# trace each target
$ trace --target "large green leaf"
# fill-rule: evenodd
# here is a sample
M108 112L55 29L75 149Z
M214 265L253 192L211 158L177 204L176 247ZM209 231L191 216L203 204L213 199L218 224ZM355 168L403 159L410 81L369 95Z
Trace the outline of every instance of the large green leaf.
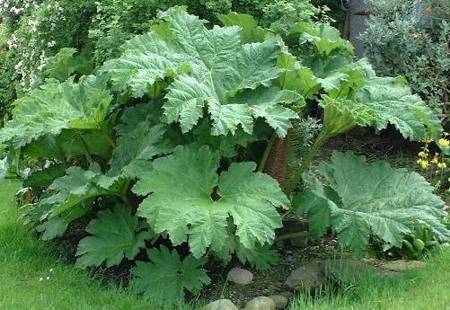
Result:
M120 90L130 90L134 97L141 97L150 91L152 85L168 77L170 82L163 107L165 119L168 123L178 122L183 132L189 132L205 114L205 107L213 122L212 131L214 135L224 135L236 132L239 125L245 132L252 134L254 118L262 117L282 136L291 125L290 119L298 117L294 112L278 104L303 100L299 94L274 88L269 91L277 93L270 97L266 96L265 87L271 86L271 81L277 78L282 71L276 67L276 60L280 52L278 41L274 38L262 42L242 44L240 27L215 27L211 29L206 28L203 21L179 9L171 9L160 16L166 23L147 34L136 37L123 45L124 52L121 57L106 63L102 70L108 72L115 87ZM258 98L258 94L269 99L262 102L244 100L240 93L247 89L254 89L255 95L251 98ZM278 119L276 113L281 113Z
M187 241L194 256L199 258L206 253L207 248L211 248L215 252L221 252L229 235L227 228L228 224L228 219L232 219L236 229L235 233L244 247L251 249L258 244L272 243L274 236L274 230L281 226L281 219L275 207L286 207L289 202L278 186L277 182L265 174L253 172L257 166L253 163L233 163L228 170L218 175L220 156L204 146L193 145L177 148L174 154L157 159L153 163L153 170L143 176L134 187L133 191L139 195L151 194L139 205L138 214L146 218L153 229L158 233L168 233L172 242L176 245Z
M61 163L59 164L53 164L43 168L42 170L38 170L31 173L23 182L23 188L30 187L46 187L50 185L54 180L65 175L65 170L68 168L66 164Z
M152 262L146 263L138 261L132 271L133 276L130 282L131 287L135 292L140 293L159 304L168 306L180 304L184 299L184 290L194 293L199 292L202 287L210 283L210 279L207 275L204 269L200 268L206 263L206 258L196 259L190 255L181 260L179 254L173 249L171 253L166 247L162 246L158 249L152 249L147 251L149 257Z
M83 79L78 84L70 80L60 83L55 80L51 80L39 88L32 90L25 96L16 101L12 119L6 123L5 127L0 132L0 142L11 141L14 148L21 147L42 136L47 135L57 135L64 129L93 130L101 130L112 97L105 90L106 84L99 79L93 76L89 76Z
M331 224L331 210L333 206L329 206L330 200L326 198L311 191L304 191L300 192L293 197L292 205L297 207L296 211L299 216L303 216L304 212L308 214L308 221L310 222L309 231L314 235L318 237L322 236L326 231ZM315 191L322 193L324 189L320 182L314 185L320 188Z
M353 100L342 98L331 98L325 95L321 99L318 104L323 107L324 112L323 121L323 131L329 139L330 138L348 131L358 125L362 127L367 126L377 117L376 113L370 108L364 104L357 103Z
M445 204L439 197L433 194L433 187L419 174L402 169L396 169L383 162L366 163L364 156L357 156L352 153L342 153L334 152L330 163L321 163L319 169L320 174L325 179L328 186L322 186L318 180L306 179L310 187L308 192L300 194L293 202L300 214L307 213L310 225L316 232L321 233L328 224L337 231L339 242L344 246L356 251L363 251L371 234L388 243L395 246L401 246L401 242L405 234L413 231L415 223L426 224L431 228L436 238L441 242L450 239L450 232L443 223L442 218L447 214L444 210Z
M62 48L55 56L49 57L43 69L43 72L46 78L55 78L61 82L66 80L71 76L76 74L81 75L90 75L94 68L94 62L92 58L88 53L82 54L77 54L77 50L74 48Z
M238 26L242 29L241 34L242 42L246 43L255 42L260 42L264 40L268 35L272 35L269 31L258 26L258 23L253 16L246 14L240 14L233 12L226 14L217 14L218 19L226 26Z
M356 126L372 126L377 130L385 129L390 123L406 138L417 141L426 137L438 138L442 131L441 123L437 116L426 103L417 96L412 94L403 77L392 78L388 77L377 77L370 64L365 59L356 63L347 65L332 73L326 78L319 80L328 95L323 95L319 103L324 109L323 131L328 138L347 131Z
M407 86L405 78L399 77L395 78L387 77L377 77L372 73L368 78L362 90L357 93L356 101L367 106L378 114L372 124L377 130L385 129L389 123L394 125L401 134L406 138L417 141L430 136L437 140L441 136L442 130L441 123L438 117L422 99L416 95L411 94L411 89Z
M48 189L55 194L53 195L41 200L39 204L47 204L52 205L51 215L52 217L57 216L74 208L80 208L79 204L86 200L103 195L118 195L121 193L123 184L119 183L109 187L101 186L97 183L104 177L101 172L98 164L93 163L87 171L77 166L69 167L66 171L66 175L55 179Z
M162 141L164 132L163 126L151 126L145 121L138 124L134 129L129 132L122 132L122 134L117 140L116 148L114 150L110 162L110 169L107 174L110 176L123 175L131 179L135 178L144 172L142 168L150 165L150 161L154 156L159 155L167 151L157 145Z
M266 245L266 246L250 249L238 245L237 243L236 248L236 255L242 263L251 263L252 267L258 270L266 270L280 262L280 257L278 254L277 250L273 249Z
M77 53L77 49L73 48L62 48L55 56L49 57L43 70L44 74L49 78L54 78L61 82L65 80L69 77L75 72L77 65L74 60L74 54Z
M353 55L353 47L349 41L342 39L340 32L335 28L325 23L298 22L290 31L293 33L299 33L300 35L299 40L300 44L304 44L306 42L310 42L315 45L319 54L323 57L329 56L333 51L338 50L342 53Z
M300 64L293 55L286 53L282 53L279 57L277 61L277 65L285 70L279 78L278 83L282 89L291 90L295 91L301 94L304 98L308 98L314 95L319 91L322 86L317 77L315 77L311 69L307 67Z
M247 147L250 143L260 140L255 132L251 135L247 133L242 130L238 130L233 134L230 133L226 135L215 136L211 134L211 123L209 119L204 119L193 131L194 141L202 141L203 144L207 145L214 151L219 152L222 157L228 157L230 158L236 156L240 147Z
M106 176L101 177L99 183L103 188L108 188L113 184L119 180L125 178L132 180L151 169L151 159L156 156L172 152L173 151L175 142L165 137L166 129L164 125L159 122L155 112L154 102L135 105L126 109L120 119L119 123L115 128L118 137L115 143L115 147L112 153L109 163L109 169L106 173Z
M55 217L49 220L48 220L36 227L36 231L42 233L39 237L43 240L50 240L63 235L67 229L68 225L68 224L63 218L59 217Z
M79 242L76 255L79 256L76 263L77 266L84 269L89 266L98 266L105 261L107 268L118 264L125 258L131 260L137 255L140 249L145 247L145 239L149 239L152 235L147 231L142 231L138 232L139 228L138 218L130 214L130 210L124 206L118 205L112 210L109 209L98 212L98 219L93 219L86 228L86 231L92 235L84 238Z

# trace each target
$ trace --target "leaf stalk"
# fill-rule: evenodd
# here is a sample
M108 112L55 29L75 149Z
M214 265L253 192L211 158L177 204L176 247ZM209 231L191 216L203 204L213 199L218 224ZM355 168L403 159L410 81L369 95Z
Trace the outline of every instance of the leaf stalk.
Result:
M281 235L275 238L274 242L278 242L286 240L292 239L309 236L310 235L309 231L297 231L299 232L288 233Z
M268 144L267 144L262 157L258 168L258 172L263 172L266 166L269 155L272 148L276 140L277 136L278 135L274 132L268 142Z
M86 142L80 134L77 134L77 140L78 140L83 151L83 153L86 159L89 163L89 164L93 164L94 162L94 161L90 153L88 146Z
M311 147L308 152L303 158L300 165L298 167L292 174L292 177L287 181L285 189L285 193L289 196L291 195L295 188L301 180L303 172L309 167L311 163L318 151L329 138L327 131L322 130L319 134Z

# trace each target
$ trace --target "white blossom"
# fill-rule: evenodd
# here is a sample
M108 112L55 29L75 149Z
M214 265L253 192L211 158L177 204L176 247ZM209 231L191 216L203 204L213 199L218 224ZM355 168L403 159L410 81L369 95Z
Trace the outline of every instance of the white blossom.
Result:
M56 44L57 43L53 40L52 40L48 42L47 43L47 47L49 47L50 48L55 46Z
M23 11L24 8L19 8L15 6L14 6L10 8L10 12L15 14L19 14L22 10Z

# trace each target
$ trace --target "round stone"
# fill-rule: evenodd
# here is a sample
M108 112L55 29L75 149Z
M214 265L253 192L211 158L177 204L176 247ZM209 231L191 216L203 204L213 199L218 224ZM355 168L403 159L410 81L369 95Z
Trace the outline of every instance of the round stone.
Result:
M232 301L228 299L221 299L214 301L205 306L206 309L209 310L238 310L238 308L234 305Z
M249 271L244 269L238 268L235 267L228 272L227 276L227 280L234 283L244 285L246 285L252 282L253 278L253 274Z
M274 302L271 298L264 296L260 296L254 298L248 302L247 302L245 307L244 310L276 310L276 306Z

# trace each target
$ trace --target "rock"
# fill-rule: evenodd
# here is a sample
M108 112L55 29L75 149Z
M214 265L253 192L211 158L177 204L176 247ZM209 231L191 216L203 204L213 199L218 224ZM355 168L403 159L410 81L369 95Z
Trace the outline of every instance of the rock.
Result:
M288 300L293 298L294 296L294 294L290 291L285 291L281 292L277 295L281 295L287 298Z
M282 295L269 295L271 296L267 296L275 303L275 308L278 309L283 309L287 306L289 302L288 298Z
M306 247L311 242L312 238L308 236L300 236L302 237L298 237L290 239L290 242L292 246L297 247Z
M254 298L248 302L247 302L245 307L244 310L275 310L276 308L275 302L270 298L265 296L260 296Z
M387 271L367 263L358 260L352 259L336 259L334 260L328 260L324 262L323 267L323 271L327 279L328 278L333 279L339 282L350 283L354 282L358 279L366 277L369 275L373 276L384 277L389 277L395 274L391 271Z
M228 272L227 276L227 280L234 283L244 285L246 285L252 282L253 278L253 274L249 271L244 269L238 268L233 268Z
M221 299L214 301L205 306L205 309L210 310L238 310L238 308L228 299Z
M312 261L305 263L296 269L291 272L291 273L285 282L284 285L291 289L310 288L317 288L324 284L324 277L320 267L318 261Z
M388 261L381 264L380 263L380 268L393 271L405 271L405 270L421 268L427 265L426 264L426 263L421 261L417 261L411 260L413 261L400 260L396 260L394 261Z

